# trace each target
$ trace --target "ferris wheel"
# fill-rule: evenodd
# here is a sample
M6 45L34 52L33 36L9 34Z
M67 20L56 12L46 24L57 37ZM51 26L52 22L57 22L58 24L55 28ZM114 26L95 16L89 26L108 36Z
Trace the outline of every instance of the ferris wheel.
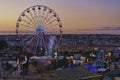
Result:
M54 10L46 6L40 5L35 5L37 6L32 6L24 10L20 15L17 20L16 27L16 33L19 38L20 42L23 47L23 50L27 52L30 52L36 54L45 54L43 53L47 54L47 55L52 53L53 49L54 48L58 47L56 46L61 38L62 32L63 34L62 28L62 24L60 18Z

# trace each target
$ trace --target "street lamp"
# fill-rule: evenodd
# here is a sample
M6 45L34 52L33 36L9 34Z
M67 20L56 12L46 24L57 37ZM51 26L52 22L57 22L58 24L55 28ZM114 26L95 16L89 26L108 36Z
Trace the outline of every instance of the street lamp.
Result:
M54 55L55 59L56 59L58 55L58 53L56 52L54 53L55 57Z
M111 53L108 53L108 56L111 57Z
M120 50L120 47L117 47L118 50Z
M108 53L108 58L109 56L108 60L109 68L110 71L111 61L111 53Z
M41 46L40 50L42 51L43 49Z

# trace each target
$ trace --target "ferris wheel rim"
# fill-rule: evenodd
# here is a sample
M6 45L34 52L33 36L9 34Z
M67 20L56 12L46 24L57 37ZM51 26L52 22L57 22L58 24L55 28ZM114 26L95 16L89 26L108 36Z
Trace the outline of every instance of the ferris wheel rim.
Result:
M38 47L45 48L47 51L49 48L48 49L49 45L48 40L49 42L52 37L52 39L54 38L53 42L54 40L55 42L56 37L55 38L56 34L55 33L56 29L54 29L57 28L59 37L58 41L61 40L61 36L62 36L61 34L63 33L61 20L57 13L52 9L46 6L42 5L34 5L36 6L31 6L24 10L20 15L17 20L16 27L16 31L17 35L21 34L20 30L21 30L23 29L19 29L23 27L31 29L28 33L25 33L27 34L30 33L28 34L32 34L31 36L29 35L28 36L26 39L23 39L22 44L25 46L23 46L25 50L26 48L29 53L29 51L32 52L37 53ZM45 20L47 16L47 21L45 23L44 21L44 26L38 26L37 21L35 25L34 20L36 17L36 20L38 16L39 17L43 19L42 17L44 17ZM56 24L48 25L54 22L55 23L57 23L57 27ZM54 28L51 28L50 26L56 27ZM39 13L40 10L40 16L39 16L38 12ZM25 24L21 23L23 22L27 23ZM49 15L49 18L48 16L45 15ZM41 10L38 9L41 8ZM24 33L23 36L25 36ZM38 36L38 38L35 37ZM45 14L42 13L44 12ZM48 20L50 19L51 21ZM42 21L41 23L43 24ZM25 31L24 29L23 32ZM25 42L28 41L30 42ZM52 45L55 46L57 45ZM37 12L37 16L36 14ZM37 27L36 25L37 23ZM44 30L45 28L45 32ZM34 34L32 33L34 32ZM53 43L55 44L57 43ZM50 30L51 29L53 30ZM32 31L33 29L33 32Z
M18 23L21 16L27 11L32 8L39 7L37 8L41 7L39 8L43 7L48 9L52 11L56 16L59 20L59 34L61 35L63 32L62 26L63 28L62 23L60 17L58 15L54 10L47 6L41 5L33 5L35 6L31 6L24 10L20 15L17 20L16 27L16 34L20 33L19 32L18 27L19 29Z

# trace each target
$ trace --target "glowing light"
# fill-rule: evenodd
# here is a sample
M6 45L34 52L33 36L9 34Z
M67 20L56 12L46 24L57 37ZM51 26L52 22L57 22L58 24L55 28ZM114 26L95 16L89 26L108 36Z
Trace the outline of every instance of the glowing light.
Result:
M43 49L44 48L39 49L42 51Z
M55 52L55 56L57 56L57 52Z
M97 68L90 65L87 65L84 67L94 72L97 72L98 71Z
M108 55L110 58L111 54L111 53L109 53Z
M36 31L39 32L44 32L44 27L40 27L36 28Z

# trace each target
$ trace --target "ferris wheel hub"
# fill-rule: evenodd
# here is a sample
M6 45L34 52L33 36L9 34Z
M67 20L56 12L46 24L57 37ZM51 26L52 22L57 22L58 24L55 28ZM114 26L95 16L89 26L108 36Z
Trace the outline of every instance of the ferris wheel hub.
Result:
M36 32L44 32L44 27L38 27L37 29L36 27Z

